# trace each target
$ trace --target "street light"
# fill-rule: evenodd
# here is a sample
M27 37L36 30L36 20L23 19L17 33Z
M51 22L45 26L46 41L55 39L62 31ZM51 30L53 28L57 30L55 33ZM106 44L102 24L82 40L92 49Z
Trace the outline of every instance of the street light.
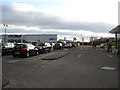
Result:
M81 33L82 45L84 45L83 40L84 42L84 38L82 34Z
M7 24L3 24L3 25L5 28L5 41L3 42L6 42L6 27L8 27L8 25Z

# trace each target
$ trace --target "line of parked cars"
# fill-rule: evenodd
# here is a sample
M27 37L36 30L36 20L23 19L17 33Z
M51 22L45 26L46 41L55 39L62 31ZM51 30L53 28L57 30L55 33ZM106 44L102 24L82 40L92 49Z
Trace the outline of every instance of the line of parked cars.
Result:
M7 54L12 53L12 48L13 50L14 44L12 43L1 43L0 47L1 45L1 49L2 55L3 55Z
M78 46L76 43L65 43L59 42L55 43L41 42L32 42L30 43L2 43L2 55L11 54L12 54L13 57L19 56L28 57L35 55L47 53L51 52L51 50L61 50L65 48L70 48Z

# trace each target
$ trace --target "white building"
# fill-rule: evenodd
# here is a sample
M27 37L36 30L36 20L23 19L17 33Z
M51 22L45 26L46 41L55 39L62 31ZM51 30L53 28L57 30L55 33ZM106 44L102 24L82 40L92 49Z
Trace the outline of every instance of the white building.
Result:
M44 42L57 42L57 34L22 34L12 33L8 33L5 35L6 34L2 34L2 38L0 35L0 39L4 42L4 41L9 42L39 42L37 41Z

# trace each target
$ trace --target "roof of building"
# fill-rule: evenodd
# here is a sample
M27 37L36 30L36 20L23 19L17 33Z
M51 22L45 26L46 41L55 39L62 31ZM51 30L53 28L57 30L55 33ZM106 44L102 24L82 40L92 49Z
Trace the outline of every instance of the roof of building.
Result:
M110 31L108 32L113 33L120 33L120 25L118 25L118 26L114 28Z
M39 35L40 36L41 35L45 35L47 36L51 35L49 36L54 35L58 35L56 34L45 34L33 33L7 33L5 34L8 35L36 35L34 36ZM4 35L5 33L0 33L2 35Z

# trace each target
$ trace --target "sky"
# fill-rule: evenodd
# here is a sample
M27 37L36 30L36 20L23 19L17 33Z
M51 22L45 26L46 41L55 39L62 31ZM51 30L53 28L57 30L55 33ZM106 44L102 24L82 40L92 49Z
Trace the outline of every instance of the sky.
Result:
M109 33L109 31L118 25L118 4L119 0L1 0L0 8L0 13L2 13L2 23L0 24L1 32L4 32L4 28L3 24L8 24L7 31L7 33L31 33L50 34L55 34L62 35L66 37L77 37L78 40L80 40L82 36L83 37L89 38L90 37L113 37L114 35Z

